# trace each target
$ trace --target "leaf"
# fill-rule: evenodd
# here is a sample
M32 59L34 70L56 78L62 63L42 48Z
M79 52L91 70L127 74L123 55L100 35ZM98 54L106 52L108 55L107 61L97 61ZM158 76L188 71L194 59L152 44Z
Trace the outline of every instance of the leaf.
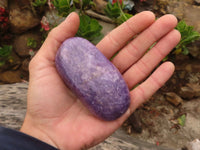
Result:
M12 48L12 46L8 45L3 45L3 47L0 47L0 57L7 57L11 54Z
M4 65L9 58L11 54L12 50L12 46L8 45L3 45L3 47L0 47L0 67Z
M56 8L58 10L58 14L63 17L67 17L69 14L70 13L75 10L75 8L71 6L72 2L72 0L53 0L52 3Z
M83 9L91 4L91 0L82 0L82 5Z
M102 35L101 33L102 27L98 22L96 19L93 19L86 15L80 15L80 24L79 29L76 35L77 36L85 38L89 40L90 41L94 40L93 39L98 37Z
M186 116L185 114L181 116L178 118L178 123L182 126L186 125L185 124Z
M37 41L36 40L32 38L28 38L27 41L27 46L31 48L36 48L37 46Z
M165 56L165 59L164 57L162 61L164 62L168 60L168 56Z
M121 24L126 21L133 16L133 15L126 13L124 13L120 15L117 19L117 23L120 24Z
M40 7L45 5L47 1L48 0L35 0L35 1L31 3L34 7Z
M188 55L189 53L189 52L188 48L184 47L183 48L182 54L184 55Z
M181 34L181 39L179 43L176 47L176 49L182 50L181 52L185 55L189 54L189 50L185 47L189 44L200 38L200 34L196 31L194 31L194 27L192 26L187 25L184 20L180 21L176 27L177 31L178 29Z
M121 12L120 7L119 9L119 4L117 3L112 4L108 2L108 4L107 4L105 9L104 10L105 14L109 17L113 19L116 19L120 16Z

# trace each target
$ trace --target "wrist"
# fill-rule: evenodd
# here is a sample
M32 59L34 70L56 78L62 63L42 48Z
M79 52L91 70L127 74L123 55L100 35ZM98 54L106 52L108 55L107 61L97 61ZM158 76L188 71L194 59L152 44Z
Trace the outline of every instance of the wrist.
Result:
M31 136L15 130L6 128L4 127L0 127L0 145L1 149L11 150L16 149L25 150L29 149L27 150L57 150L56 148L46 143L35 138Z
M52 146L56 148L58 148L58 147L48 135L49 134L45 134L47 133L41 129L43 128L38 127L38 125L36 125L31 121L26 117L22 126L20 130L21 132L33 137L39 140Z

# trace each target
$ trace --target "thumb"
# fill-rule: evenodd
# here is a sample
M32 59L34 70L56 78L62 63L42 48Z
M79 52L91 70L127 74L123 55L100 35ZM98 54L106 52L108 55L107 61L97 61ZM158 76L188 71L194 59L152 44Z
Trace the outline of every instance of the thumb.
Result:
M42 46L38 52L36 56L36 58L38 54L39 58L42 57L47 60L51 62L52 62L56 59L55 58L56 53L62 42L68 38L73 37L76 33L78 31L79 25L79 17L77 13L73 12L70 14L69 14L67 18L59 25L53 29L52 29L48 35L48 36Z

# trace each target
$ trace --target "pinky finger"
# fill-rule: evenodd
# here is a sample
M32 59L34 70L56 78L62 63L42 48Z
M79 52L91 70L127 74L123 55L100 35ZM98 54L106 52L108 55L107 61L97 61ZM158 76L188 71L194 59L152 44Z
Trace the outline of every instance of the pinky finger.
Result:
M130 92L131 100L130 111L132 112L137 108L143 103L147 101L156 91L164 85L167 80L171 77L173 73L175 68L173 64L174 63L169 62L165 62L154 71L152 75L147 78L146 80L133 90Z

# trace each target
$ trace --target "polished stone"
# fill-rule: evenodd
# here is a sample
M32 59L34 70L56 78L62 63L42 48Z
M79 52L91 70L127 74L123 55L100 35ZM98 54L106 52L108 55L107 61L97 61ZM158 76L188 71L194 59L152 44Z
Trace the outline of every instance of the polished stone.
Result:
M107 120L114 120L124 114L129 106L130 100L129 90L119 71L95 46L88 41L82 38L76 37L66 40L61 46L57 54L56 59L56 65L57 69L67 86L70 87L79 98L86 106L89 110L102 119Z

